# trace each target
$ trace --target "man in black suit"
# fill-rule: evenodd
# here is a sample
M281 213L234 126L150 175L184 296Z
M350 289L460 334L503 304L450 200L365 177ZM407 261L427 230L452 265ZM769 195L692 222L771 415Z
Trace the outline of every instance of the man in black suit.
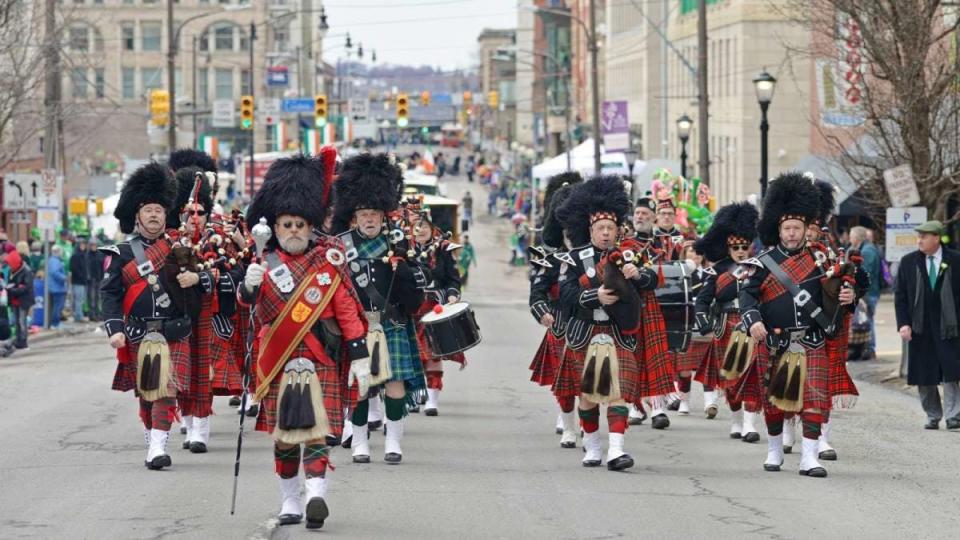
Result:
M919 250L902 257L897 279L895 293L896 318L901 338L908 342L908 384L917 385L922 405L927 415L926 429L939 429L939 420L945 416L947 429L960 430L960 339L958 335L958 308L960 304L960 252L942 246L940 238L943 233L943 224L938 221L928 221L916 228ZM942 383L944 387L944 397L942 406L938 387Z

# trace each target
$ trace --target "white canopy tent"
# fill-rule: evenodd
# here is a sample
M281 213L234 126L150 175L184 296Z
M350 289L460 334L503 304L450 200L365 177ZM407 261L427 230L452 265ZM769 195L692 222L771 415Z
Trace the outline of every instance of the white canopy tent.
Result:
M593 176L595 171L593 141L592 139L588 139L568 152L551 158L533 167L532 174L535 184L543 189L548 179L553 176L567 171L567 154L570 153L570 165L572 170L578 172L586 178ZM601 145L601 173L630 176L630 168L625 154L620 152L612 153L606 153ZM636 161L634 167L643 167L643 161Z

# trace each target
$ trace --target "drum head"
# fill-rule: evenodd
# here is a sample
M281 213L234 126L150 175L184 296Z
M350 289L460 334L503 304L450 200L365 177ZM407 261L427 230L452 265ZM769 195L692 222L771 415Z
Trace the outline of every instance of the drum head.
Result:
M455 316L469 308L469 304L464 302L456 303L442 306L442 311L438 313L431 311L421 318L421 322L426 324L446 319Z

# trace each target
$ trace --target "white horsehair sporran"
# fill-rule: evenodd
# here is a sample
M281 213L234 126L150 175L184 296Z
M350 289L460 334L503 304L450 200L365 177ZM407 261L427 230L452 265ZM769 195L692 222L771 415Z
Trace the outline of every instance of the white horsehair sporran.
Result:
M273 436L276 441L287 444L299 444L314 440L322 440L331 433L327 415L323 402L323 394L313 361L300 357L289 360L285 365L280 382L280 388L277 400L276 423Z
M615 343L612 337L607 334L597 334L591 340L587 347L581 384L581 392L585 398L596 403L604 404L619 401L621 397L619 370L619 360Z
M175 395L170 391L171 381L171 356L169 346L163 334L155 331L146 332L140 343L137 354L137 390L140 396L146 401L151 402Z

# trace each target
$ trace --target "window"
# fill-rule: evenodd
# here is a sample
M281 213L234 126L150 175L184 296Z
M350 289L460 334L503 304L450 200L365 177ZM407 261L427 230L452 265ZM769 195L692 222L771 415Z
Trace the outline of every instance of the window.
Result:
M245 69L241 71L241 95L248 95L252 93L250 71Z
M206 105L209 101L208 76L208 68L202 68L198 70L197 78L198 76L197 86L199 95L196 98L197 103Z
M174 81L175 93L178 95L184 95L183 88L182 76L182 72L181 68L175 68L174 75Z
M276 26L273 28L274 48L274 52L286 52L289 48L289 27L284 25L282 26Z
M162 26L160 22L141 22L141 51L161 51L161 44Z
M130 51L135 51L135 29L133 23L126 22L121 25L121 38L123 50Z
M90 49L89 28L82 26L74 26L69 29L69 48L74 51L88 52Z
M163 88L163 72L162 68L141 68L141 86L143 94L149 95L150 91Z
M105 96L105 70L102 68L95 68L95 79L94 83L95 93L95 97L98 99L103 99Z
M219 68L215 70L215 95L216 99L231 99L234 97L233 84L233 69L223 69Z
M125 99L134 99L136 94L135 87L135 69L125 67L121 69L122 79L121 83L122 91L122 97Z
M224 26L219 26L214 29L214 49L220 51L232 51L234 48L234 27L231 25L222 25Z
M71 80L72 96L74 98L87 98L87 89L86 68L73 68L70 73Z
M204 32L199 39L199 51L209 51L209 32Z

